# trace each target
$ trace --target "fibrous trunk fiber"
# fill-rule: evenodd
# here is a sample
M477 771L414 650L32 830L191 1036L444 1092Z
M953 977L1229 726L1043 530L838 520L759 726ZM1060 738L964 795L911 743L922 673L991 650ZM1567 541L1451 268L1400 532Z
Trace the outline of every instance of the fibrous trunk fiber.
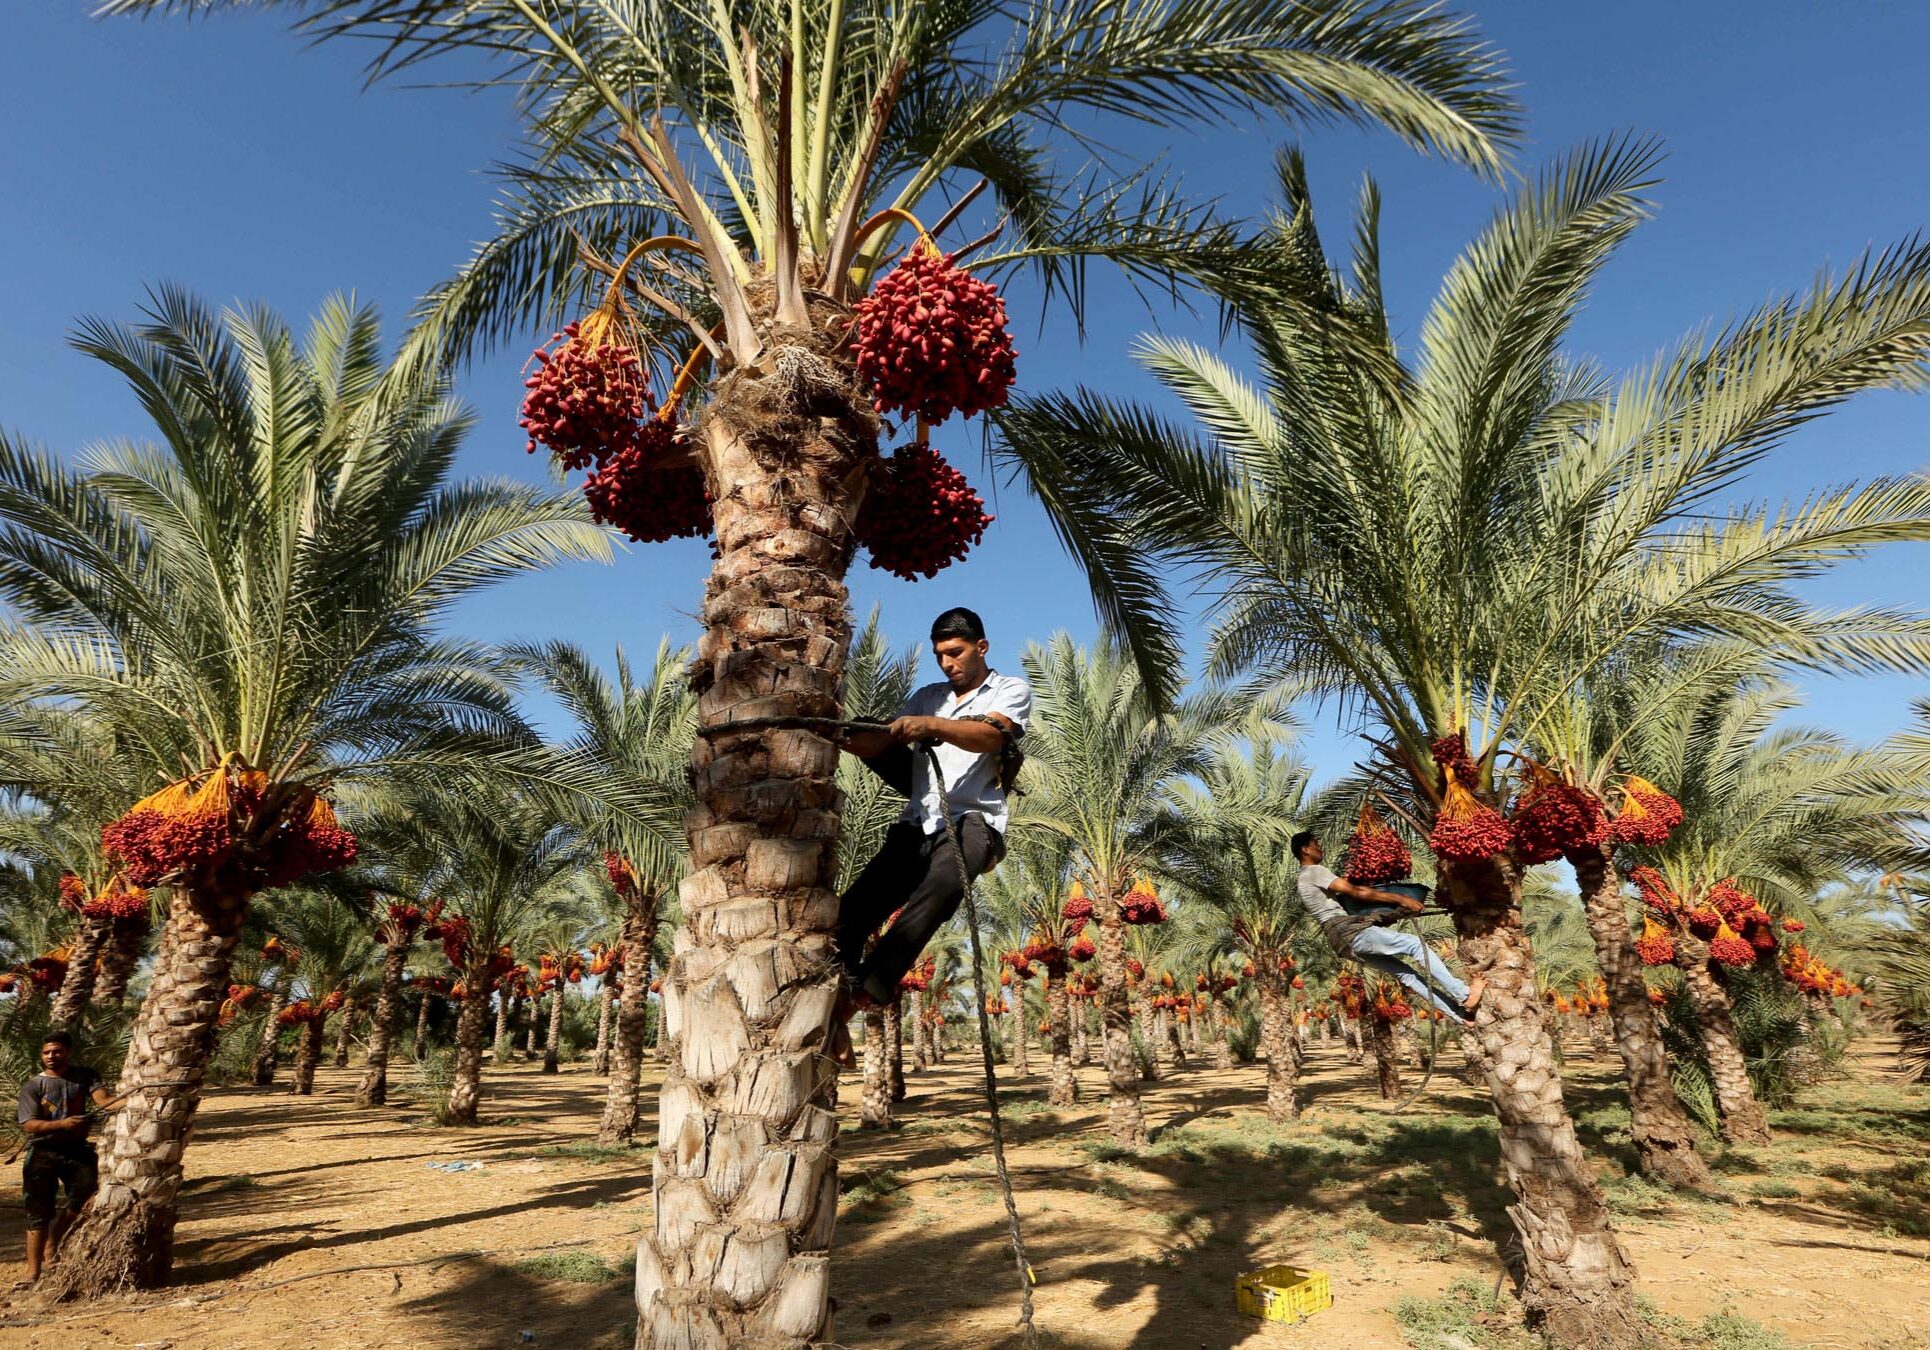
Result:
M889 1094L891 1103L903 1102L906 1098L901 1008L899 1000L895 1000L884 1009Z

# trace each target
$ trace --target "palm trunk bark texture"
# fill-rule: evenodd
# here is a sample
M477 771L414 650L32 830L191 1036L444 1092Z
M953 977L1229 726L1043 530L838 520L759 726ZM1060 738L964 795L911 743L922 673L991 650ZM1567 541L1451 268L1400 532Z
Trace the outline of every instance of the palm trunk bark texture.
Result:
M615 1032L605 1106L597 1141L608 1148L632 1142L637 1126L639 1085L647 1024L651 957L657 928L659 896L638 891L629 898L625 914L622 988L618 998Z
M82 916L69 955L66 975L54 1000L50 1015L53 1028L71 1029L79 1023L89 1004L96 982L97 963L114 922L111 918Z
M201 1097L201 1088L248 903L243 894L197 893L175 887L170 899L166 934L148 994L139 1012L117 1090L132 1095L108 1128L100 1153L99 1188L62 1245L60 1261L45 1276L55 1297L90 1297L116 1290L156 1288L170 1275L185 1144Z
M1298 1055L1293 1044L1293 1027L1286 977L1277 971L1277 961L1263 962L1258 975L1262 1047L1267 1059L1266 1107L1269 1120L1276 1123L1293 1120L1298 1117L1297 1090Z
M325 1019L319 1015L302 1023L298 1036L296 1060L290 1086L290 1095L312 1095L316 1069L322 1056L325 1033Z
M599 991L598 1004L597 1035L592 1060L592 1072L598 1076L608 1075L610 1058L610 1039L612 1030L615 993L611 980L606 976Z
M1765 1114L1747 1072L1747 1061L1734 1023L1729 995L1712 967L1706 942L1686 932L1677 937L1678 962L1696 1019L1721 1118L1721 1135L1731 1143L1767 1143L1770 1137Z
M388 1082L388 1062L401 1002L401 992L410 943L393 937L385 946L381 983L371 1021L365 1057L365 1070L356 1092L356 1105L366 1107L385 1105ZM423 993L422 1023L426 1023L428 993ZM426 1026L418 1025L418 1043L426 1031ZM415 1058L420 1059L421 1051L418 1047Z
M1132 1015L1126 984L1124 925L1115 900L1109 895L1096 896L1094 902L1098 925L1097 945L1100 968L1103 1027L1103 1052L1109 1087L1108 1124L1111 1140L1120 1147L1137 1149L1146 1146L1148 1134L1140 1098L1139 1075L1131 1040Z
M1051 1062L1047 1101L1055 1108L1068 1108L1077 1104L1077 1094L1071 1054L1071 1017L1065 971L1048 967L1043 975Z
M1631 1130L1640 1168L1651 1177L1678 1186L1700 1187L1710 1179L1707 1166L1696 1150L1694 1128L1674 1089L1667 1056L1655 1018L1628 921L1620 876L1606 847L1569 854L1584 901L1586 918L1609 1000L1608 1019L1625 1070L1631 1113Z
M1566 1106L1520 907L1520 875L1505 858L1449 865L1442 868L1446 903L1456 925L1463 960L1488 983L1473 1026L1463 1037L1484 1077L1498 1118L1500 1150L1516 1201L1509 1209L1523 1248L1520 1294L1530 1325L1563 1346L1639 1346L1648 1334L1634 1304L1633 1272L1612 1229L1601 1190L1588 1166Z
M545 1039L542 1073L555 1075L560 1069L560 1044L565 993L563 983L560 979L550 994L549 1005L549 1019Z
M640 1348L755 1344L775 1350L835 1340L830 1304L830 1250L837 1206L835 1067L824 1052L840 980L833 944L840 898L832 888L842 801L835 782L837 745L812 731L767 730L700 735L693 750L688 875L681 885L683 928L662 983L669 1054L660 1102L653 1230L639 1244L635 1280ZM811 328L763 327L765 349L720 377L700 423L713 499L715 557L700 618L704 626L691 676L702 731L752 716L838 717L852 628L844 575L853 554L854 485L876 446L878 424L852 373L839 314L814 301Z
M455 1029L455 1053L444 1124L475 1125L480 1099L480 1082L487 1032L491 989L487 958L472 963L464 975L465 995L461 1002Z

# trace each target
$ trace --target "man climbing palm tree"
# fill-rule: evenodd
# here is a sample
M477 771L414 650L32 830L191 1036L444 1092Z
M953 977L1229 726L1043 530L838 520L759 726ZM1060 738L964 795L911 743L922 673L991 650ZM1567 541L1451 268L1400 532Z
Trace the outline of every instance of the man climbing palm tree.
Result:
M1486 985L1478 974L1471 984L1463 984L1434 952L1415 935L1394 932L1381 925L1388 908L1418 914L1425 906L1405 893L1362 886L1341 878L1324 865L1324 845L1312 831L1301 831L1289 843L1300 866L1297 888L1300 900L1342 960L1354 960L1395 977L1405 988L1461 1022L1470 1022ZM1373 909L1351 913L1341 902L1342 897Z
M1022 736L1031 711L1033 693L1025 678L997 673L985 661L989 646L980 617L969 609L955 608L940 615L931 628L932 650L946 680L916 689L888 727L848 732L840 744L909 797L904 813L887 834L880 849L841 898L837 944L847 980L837 1010L833 1052L841 1064L852 1064L847 1022L862 1000L888 1004L932 935L955 912L963 896L964 881L945 841L946 809L969 875L986 873L1004 857L1009 778L1006 747ZM930 759L912 745L933 742L942 784L932 781ZM866 951L867 938L895 911L898 918Z

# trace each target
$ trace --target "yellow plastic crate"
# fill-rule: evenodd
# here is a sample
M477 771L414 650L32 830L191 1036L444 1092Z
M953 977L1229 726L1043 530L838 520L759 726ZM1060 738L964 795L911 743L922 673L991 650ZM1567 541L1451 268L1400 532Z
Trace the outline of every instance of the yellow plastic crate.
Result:
M1239 1276L1236 1281L1236 1306L1241 1313L1271 1321L1294 1323L1331 1306L1333 1301L1328 1273L1285 1265L1273 1265L1256 1272Z

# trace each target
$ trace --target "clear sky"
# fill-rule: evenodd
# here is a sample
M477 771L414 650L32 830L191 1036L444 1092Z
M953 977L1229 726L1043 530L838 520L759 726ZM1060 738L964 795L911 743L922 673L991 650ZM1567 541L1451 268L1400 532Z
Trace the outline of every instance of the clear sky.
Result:
M514 155L515 127L506 96L362 83L363 49L303 46L280 15L232 14L204 20L92 20L75 0L36 0L10 13L0 73L0 427L63 451L145 431L138 409L110 373L69 350L63 339L78 315L134 318L146 285L173 280L213 300L263 299L299 322L337 288L374 300L397 328L416 295L451 271L489 230L493 164ZM1922 106L1923 53L1930 48L1930 6L1862 0L1820 6L1807 0L1626 0L1614 5L1491 0L1471 8L1520 81L1530 135L1515 162L1525 171L1584 139L1625 130L1660 135L1670 148L1656 215L1614 263L1572 338L1575 349L1613 366L1646 358L1704 319L1722 320L1930 221L1930 125ZM1325 218L1344 221L1362 172L1381 181L1388 299L1411 336L1446 266L1495 208L1498 190L1375 134L1321 127L1256 127L1137 139L1183 166L1188 188L1241 214L1263 209L1273 148L1291 134L1306 148ZM888 632L908 642L940 608L965 602L985 613L999 652L1062 627L1089 638L1095 625L1081 579L1022 492L988 482L972 434L947 430L940 443L994 501L999 521L969 562L913 586L860 566L852 581L858 611L881 605ZM614 567L574 566L517 582L459 610L458 627L489 639L566 637L605 657L617 642L646 654L664 631L691 640L708 552L691 541L627 550ZM1041 314L1038 293L1021 279L1010 290L1025 389L1083 381L1118 392L1153 395L1128 355L1132 336L1155 326L1211 339L1212 330L1185 316L1150 314L1122 284L1096 269L1084 345L1064 313ZM1924 470L1930 403L1886 393L1811 425L1748 482L1748 496L1776 501L1849 477ZM467 370L458 390L481 417L462 464L468 473L540 477L515 426L525 346ZM1901 678L1811 681L1811 718L1863 738L1895 730L1924 682ZM1825 580L1816 593L1838 602L1920 603L1930 547L1885 552ZM1309 742L1324 777L1345 768L1359 742L1323 723Z

